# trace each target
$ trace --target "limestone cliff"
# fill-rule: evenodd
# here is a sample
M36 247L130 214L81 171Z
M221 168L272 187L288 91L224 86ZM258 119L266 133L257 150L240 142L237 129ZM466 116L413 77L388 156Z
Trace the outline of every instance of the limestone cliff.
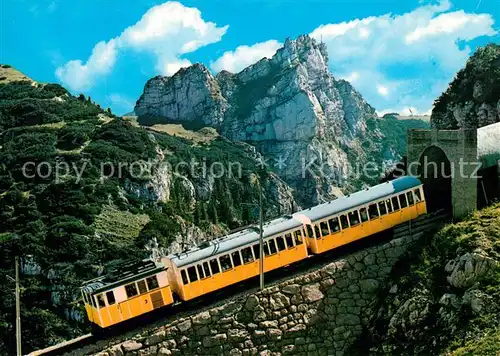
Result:
M267 165L272 168L290 185L295 189L300 203L306 206L321 201L334 198L340 187L349 192L371 181L352 174L355 164L362 164L375 156L380 159L380 143L383 136L378 127L375 111L348 82L335 79L328 69L326 47L307 36L302 36L294 40L287 40L271 59L265 58L236 74L223 71L214 77L203 65L197 64L181 70L171 77L155 77L148 81L135 109L142 123L181 122L187 127L211 126L230 139L248 142L255 146L265 157ZM390 159L400 158L396 152ZM373 124L369 131L368 126L369 121Z

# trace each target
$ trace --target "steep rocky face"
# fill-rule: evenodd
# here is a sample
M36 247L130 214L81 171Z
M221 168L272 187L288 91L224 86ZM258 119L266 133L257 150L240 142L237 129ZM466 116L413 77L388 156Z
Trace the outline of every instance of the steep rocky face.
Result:
M460 127L471 128L486 126L500 121L500 44L490 44L487 46L479 49L468 61L464 69L459 71L447 90L436 100L432 114L431 121L432 126L439 129L455 129Z
M178 121L188 124L213 126L222 134L233 140L246 141L255 146L264 156L268 166L274 168L279 175L295 189L300 203L306 206L336 197L339 186L348 192L362 186L363 180L356 176L351 176L354 164L362 164L372 158L373 153L380 149L382 135L377 126L375 111L347 81L336 81L328 70L326 48L307 36L302 36L295 40L287 40L282 48L270 59L265 58L236 74L223 71L214 78L201 64L180 71L172 77L156 77L149 81L135 109L139 116L153 118L155 122ZM374 127L367 129L370 119Z

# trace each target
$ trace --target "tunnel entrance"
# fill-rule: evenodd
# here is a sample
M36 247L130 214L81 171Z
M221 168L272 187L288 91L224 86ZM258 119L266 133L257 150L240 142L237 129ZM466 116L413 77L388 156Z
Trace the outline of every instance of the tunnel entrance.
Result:
M450 162L443 150L435 146L431 146L426 148L420 157L418 169L418 176L424 186L424 191L427 204L427 208L428 212L433 212L442 209L448 211L452 211L452 190L451 167Z

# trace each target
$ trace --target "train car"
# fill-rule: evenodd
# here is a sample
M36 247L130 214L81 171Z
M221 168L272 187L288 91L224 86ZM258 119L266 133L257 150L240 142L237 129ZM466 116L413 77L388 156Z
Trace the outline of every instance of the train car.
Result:
M427 213L422 183L417 178L406 176L369 188L321 205L294 214L294 218L303 222L305 226L307 244L312 253L318 254L391 228L397 225Z
M239 282L259 275L259 261L260 253L258 229L245 229L222 238L211 241L187 251L166 257L161 261L168 267L167 273L174 292L184 301L190 300ZM304 238L305 234L302 223L290 216L273 220L263 226L264 254L264 273L296 262L307 257L308 253Z
M82 296L88 318L94 327L104 329L122 322L150 312L173 303L173 297L167 275L167 267L149 260L139 262L124 264L110 274L85 282L81 289Z

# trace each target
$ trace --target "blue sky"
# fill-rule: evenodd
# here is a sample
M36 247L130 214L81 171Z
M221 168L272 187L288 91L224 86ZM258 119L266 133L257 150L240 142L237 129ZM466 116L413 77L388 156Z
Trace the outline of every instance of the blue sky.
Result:
M237 71L265 56L271 56L287 37L294 38L301 34L310 34L328 44L330 69L336 77L348 79L379 112L391 111L423 113L430 109L433 101L444 89L477 46L500 41L500 5L498 0L412 1L388 0L285 0L194 0L175 2L137 0L0 0L0 62L10 64L37 81L61 83L76 94L83 92L95 101L119 114L131 111L148 78L160 74L172 74L181 66L201 61L215 73L222 69Z

